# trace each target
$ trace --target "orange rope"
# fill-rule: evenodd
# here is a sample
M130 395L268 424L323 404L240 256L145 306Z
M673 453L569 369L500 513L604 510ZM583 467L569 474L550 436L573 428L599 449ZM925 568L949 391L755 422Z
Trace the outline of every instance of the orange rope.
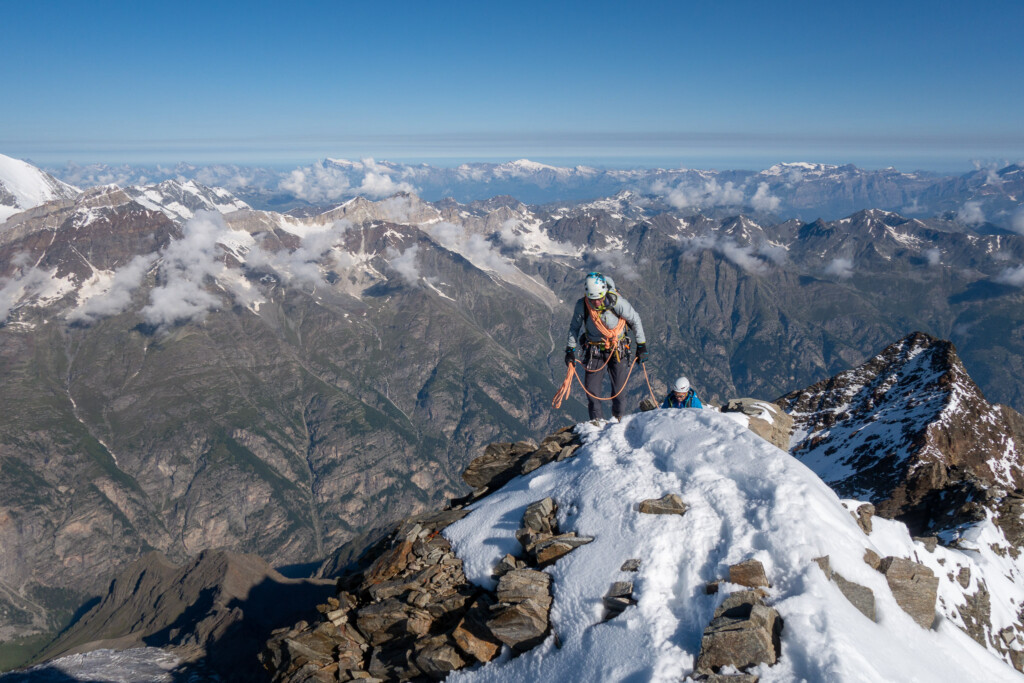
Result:
M606 398L593 395L589 392L576 371L575 365L579 360L574 360L573 364L568 366L566 376L558 391L552 401L552 407L558 410L571 393L573 376L575 378L587 396L600 401L609 401L618 397L625 390L638 359L634 357L622 387L612 396ZM641 362L647 386L652 400L657 404L649 379L645 363ZM594 371L598 372L608 364L608 359L601 369Z
M618 392L609 397L601 397L591 394L583 383L575 369L575 360L573 365L568 366L566 377L552 401L553 408L559 409L564 401L571 394L572 378L575 377L577 381L587 396L600 401L609 401L618 397L625 389L631 376L633 370L637 362L635 357L630 365L626 378ZM644 370L646 376L646 367ZM598 372L601 370L597 370L593 372Z
M591 299L584 297L585 307L591 320L598 332L602 337L602 346L609 351L609 358L613 352L618 359L618 347L619 341L625 332L627 323L624 318L619 318L615 328L608 328L601 318L596 306Z
M650 383L648 374L646 370L646 365L642 362L641 364L643 368L644 373L646 382L652 401L657 405L658 402L654 394Z

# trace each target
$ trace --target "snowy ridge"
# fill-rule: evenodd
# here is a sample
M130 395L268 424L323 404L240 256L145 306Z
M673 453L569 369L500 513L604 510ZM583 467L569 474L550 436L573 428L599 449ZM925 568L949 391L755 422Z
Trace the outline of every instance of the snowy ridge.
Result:
M557 502L559 528L595 538L547 569L553 580L552 630L557 634L520 658L503 657L478 669L452 674L452 681L680 680L693 673L704 628L733 585L725 584L717 595L706 594L706 583L727 577L729 565L752 557L762 562L771 584L768 601L784 618L780 661L749 670L763 681L902 681L1023 680L1018 673L959 629L955 611L979 585L970 581L965 589L952 579L960 567L968 567L973 577L985 577L991 557L980 551L944 549L933 557L898 523L881 520L870 536L864 534L835 493L800 462L747 431L744 416L696 410L660 410L626 417L623 422L579 425L585 444L574 458L542 467L473 505L468 516L445 530L471 581L493 587L492 569L505 553L519 551L514 533L527 505L550 495ZM931 629L920 628L897 604L884 578L861 559L869 548L882 555L916 558L940 569L940 613ZM827 554L836 573L873 591L878 621L872 622L849 603L813 561ZM637 604L604 624L601 598L613 581L632 580ZM689 508L684 515L642 515L635 510L638 501L677 492ZM1007 616L1021 596L1018 589L993 597ZM637 574L619 569L626 559L641 560Z
M968 469L984 483L1018 489L1024 479L1024 469L1002 408L989 404L969 376L950 345L918 332L891 346L864 365L779 400L798 426L791 443L791 452L842 494L877 501L899 486L899 478L924 467Z
M192 218L200 211L216 211L224 213L250 208L248 204L238 199L222 188L214 188L206 187L192 180L181 182L174 180L167 180L156 185L128 187L126 193L147 209L162 212L173 220L182 221Z
M52 176L25 162L0 154L0 223L15 214L55 199L71 198L80 193L78 189L58 180Z

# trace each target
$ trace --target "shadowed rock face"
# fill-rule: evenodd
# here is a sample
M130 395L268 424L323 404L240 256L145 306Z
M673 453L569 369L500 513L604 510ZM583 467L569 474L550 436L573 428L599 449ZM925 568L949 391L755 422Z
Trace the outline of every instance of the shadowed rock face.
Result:
M871 500L879 515L904 521L916 535L970 520L980 509L970 501L984 500L986 489L1019 490L1024 484L1024 465L1019 445L1024 442L1024 418L1010 407L990 404L968 375L952 344L917 332L892 345L863 365L779 399L776 403L795 419L796 430L790 452L817 473L842 496Z
M286 579L258 556L208 550L183 566L176 566L159 552L151 552L130 566L111 582L109 591L101 601L44 653L44 659L102 648L122 649L145 646L169 648L188 662L201 662L229 680L253 680L263 676L255 655L273 630L290 624L300 617L315 614L312 606L334 592L334 581Z

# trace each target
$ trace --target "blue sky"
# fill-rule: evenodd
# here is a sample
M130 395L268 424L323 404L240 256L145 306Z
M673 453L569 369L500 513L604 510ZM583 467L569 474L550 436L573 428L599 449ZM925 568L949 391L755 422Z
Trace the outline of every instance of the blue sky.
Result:
M543 161L745 168L795 160L949 170L969 168L972 160L1024 160L1024 2L707 2L701 3L521 2L510 4L471 2L262 2L237 3L62 2L36 3L0 1L5 37L0 43L0 152L49 164L73 161L295 163L330 156L445 162L526 157Z

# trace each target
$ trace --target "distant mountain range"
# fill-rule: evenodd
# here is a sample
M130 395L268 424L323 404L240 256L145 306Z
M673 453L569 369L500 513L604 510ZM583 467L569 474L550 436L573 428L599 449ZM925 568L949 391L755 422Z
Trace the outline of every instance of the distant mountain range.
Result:
M766 212L719 205L698 209L691 196L623 189L595 199L528 204L504 195L471 202L425 199L401 190L374 202L362 196L285 213L262 210L228 189L188 179L67 190L19 204L0 226L0 462L0 640L58 629L85 600L100 593L117 570L154 548L178 563L214 546L260 554L277 567L309 563L395 518L465 492L458 474L485 443L540 436L586 415L578 390L562 412L549 403L565 373L562 356L568 320L588 269L608 271L642 315L652 351L648 367L657 393L681 373L711 402L748 394L768 399L806 387L862 362L915 329L955 342L965 367L989 400L1024 408L1024 237L953 213L920 219L876 208L856 211L835 220L781 220L771 201L787 174L825 178L853 170L779 166L755 185L710 174L702 181L705 195L748 204L757 195ZM350 182L367 188L412 181L364 164ZM20 172L0 179L13 197L46 174ZM631 406L647 392L643 382L632 380ZM509 166L558 178L560 170ZM1004 190L1021 174L1004 168Z
M866 170L850 165L837 166L812 163L781 163L764 170L618 169L582 166L558 167L522 159L505 163L468 163L453 167L327 158L305 167L286 170L230 165L119 166L70 164L64 167L47 169L52 175L75 186L86 187L115 183L122 186L151 184L166 180L194 180L204 185L224 187L257 209L284 211L305 207L325 207L355 196L382 198L400 191L414 193L429 202L449 198L465 203L506 194L528 204L586 200L612 195L624 190L663 199L675 209L694 212L742 212L771 219L834 220L863 209L877 208L919 218L941 216L973 228L1024 232L1024 169L1019 165L981 169L955 177L922 172L903 173L894 169Z

